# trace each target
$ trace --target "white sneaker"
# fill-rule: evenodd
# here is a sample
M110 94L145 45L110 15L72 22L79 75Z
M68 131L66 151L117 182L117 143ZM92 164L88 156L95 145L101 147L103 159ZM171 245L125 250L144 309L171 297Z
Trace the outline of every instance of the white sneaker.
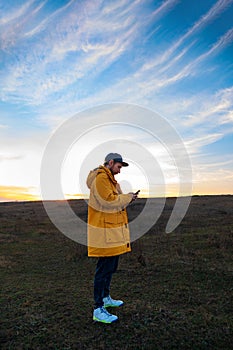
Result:
M103 299L105 309L107 307L118 307L124 304L124 302L120 300L116 300L112 299L110 295L104 298Z
M93 313L93 319L94 321L106 323L110 323L114 322L118 320L118 317L109 313L108 312L105 308L106 307L100 307L96 309L95 309Z

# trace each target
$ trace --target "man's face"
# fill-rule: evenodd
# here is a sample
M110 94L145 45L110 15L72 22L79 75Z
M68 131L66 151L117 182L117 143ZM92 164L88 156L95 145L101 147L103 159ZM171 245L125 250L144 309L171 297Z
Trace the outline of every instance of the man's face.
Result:
M110 169L114 175L118 174L118 172L119 174L122 167L122 164L118 162L114 163L114 161L109 161L113 163L111 164L110 162L109 166L110 164Z

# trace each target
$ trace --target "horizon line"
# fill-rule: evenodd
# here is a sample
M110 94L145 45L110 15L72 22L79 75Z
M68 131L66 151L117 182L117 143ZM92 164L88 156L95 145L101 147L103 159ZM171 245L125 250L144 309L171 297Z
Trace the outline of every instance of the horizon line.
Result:
M39 202L59 202L70 201L89 200L89 198L71 198L67 199L66 198L62 199L45 199L47 200L40 199L16 200L0 201L0 206L1 204L20 203ZM194 194L190 195L172 196L161 196L139 197L138 199L142 200L143 199L156 199L167 198L165 199L172 198L178 198L197 197L217 196L233 196L233 194L229 193L225 194Z

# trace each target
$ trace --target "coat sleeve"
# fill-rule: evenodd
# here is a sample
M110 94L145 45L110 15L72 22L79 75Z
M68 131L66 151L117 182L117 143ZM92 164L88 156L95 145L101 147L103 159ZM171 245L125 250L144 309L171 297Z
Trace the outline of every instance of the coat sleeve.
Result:
M96 192L98 202L104 207L113 209L117 209L126 207L131 201L132 199L132 195L130 194L119 194L113 190L108 178L105 174L99 174L96 178L94 182L95 182L96 189L95 194Z

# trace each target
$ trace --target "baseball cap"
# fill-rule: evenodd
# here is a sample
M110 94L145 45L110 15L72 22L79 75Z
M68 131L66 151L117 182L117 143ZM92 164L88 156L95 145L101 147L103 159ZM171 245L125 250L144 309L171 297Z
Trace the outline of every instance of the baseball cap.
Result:
M118 162L122 164L122 166L128 166L129 164L123 161L122 156L120 154L116 153L108 153L110 154L106 155L105 160L105 162L109 162L111 160L115 160L113 161Z

